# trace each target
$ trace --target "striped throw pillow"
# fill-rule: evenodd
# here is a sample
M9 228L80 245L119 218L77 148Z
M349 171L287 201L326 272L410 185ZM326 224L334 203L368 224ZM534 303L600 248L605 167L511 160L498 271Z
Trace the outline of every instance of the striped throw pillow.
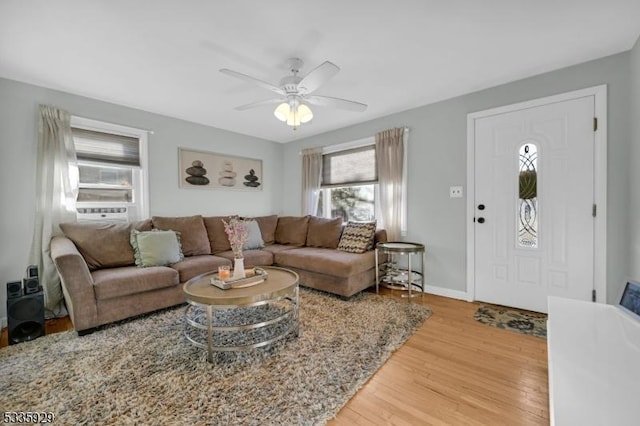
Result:
M363 253L373 248L376 229L376 222L355 222L349 221L345 227L341 236L340 241L338 246L338 250L353 253Z

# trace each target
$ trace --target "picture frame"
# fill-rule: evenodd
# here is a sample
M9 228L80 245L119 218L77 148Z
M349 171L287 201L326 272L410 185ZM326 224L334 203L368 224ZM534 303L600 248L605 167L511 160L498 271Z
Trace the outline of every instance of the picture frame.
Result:
M261 191L263 186L262 160L197 150L180 147L178 148L179 188L198 189L217 189L228 190Z

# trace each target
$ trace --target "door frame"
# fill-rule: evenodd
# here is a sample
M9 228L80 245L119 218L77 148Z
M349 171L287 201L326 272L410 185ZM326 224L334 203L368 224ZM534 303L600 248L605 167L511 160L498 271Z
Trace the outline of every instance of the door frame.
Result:
M594 114L597 119L597 129L594 133L594 202L597 206L597 212L594 222L594 260L593 264L594 286L596 293L596 302L606 303L607 299L606 272L606 265L607 183L607 84L559 94L467 114L467 209L466 213L467 227L467 301L475 301L475 225L474 219L475 211L475 121L487 117L590 96L595 96Z

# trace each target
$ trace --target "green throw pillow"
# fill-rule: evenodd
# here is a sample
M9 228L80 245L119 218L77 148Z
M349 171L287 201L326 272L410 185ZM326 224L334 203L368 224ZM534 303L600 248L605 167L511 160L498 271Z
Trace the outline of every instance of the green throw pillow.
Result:
M184 258L181 247L180 238L180 234L171 230L157 230L143 231L132 230L130 236L130 241L134 251L135 263L138 267L163 266L179 262Z
M246 228L248 232L248 237L246 242L243 246L243 250L247 250L264 248L265 244L263 240L260 228L258 222L254 220L245 220L244 223Z

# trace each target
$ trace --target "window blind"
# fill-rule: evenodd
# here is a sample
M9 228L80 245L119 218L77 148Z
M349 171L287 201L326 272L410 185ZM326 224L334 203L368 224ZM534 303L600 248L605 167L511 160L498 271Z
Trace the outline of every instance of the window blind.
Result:
M369 184L377 182L377 174L375 145L369 145L367 146L325 154L323 155L322 174L322 187L331 187L361 184Z
M122 165L133 166L140 166L140 145L139 138L77 128L72 128L74 143L78 160L92 161Z

